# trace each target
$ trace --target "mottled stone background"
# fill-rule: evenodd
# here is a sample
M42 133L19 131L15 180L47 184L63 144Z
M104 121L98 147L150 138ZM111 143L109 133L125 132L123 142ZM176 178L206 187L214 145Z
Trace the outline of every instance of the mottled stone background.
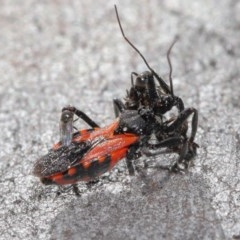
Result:
M171 55L174 68L173 74L175 94L183 98L186 107L195 106L199 111L199 127L197 138L200 148L193 165L186 174L171 174L155 168L143 169L143 162L148 161L150 165L168 164L176 156L161 156L150 159L143 158L135 162L142 171L134 177L129 177L124 161L117 165L112 172L104 175L97 184L88 189L85 183L80 183L81 197L76 197L70 189L60 189L62 193L57 196L58 186L44 186L31 173L34 162L50 148L59 138L58 122L62 107L69 104L74 105L85 111L103 126L114 119L112 101L113 97L124 97L126 89L130 87L130 71L142 72L147 68L139 57L123 40L117 24L113 6L114 1L48 0L39 1L35 0L14 1L2 0L0 8L0 155L0 239L178 239L225 239L240 238L240 69L240 2L236 0L219 1L215 0L167 0L163 1L151 0L116 1L126 34L142 51L154 69L167 80L169 70L166 59L166 53L174 37L179 34L180 39L175 46ZM80 122L78 127L85 128L84 123Z

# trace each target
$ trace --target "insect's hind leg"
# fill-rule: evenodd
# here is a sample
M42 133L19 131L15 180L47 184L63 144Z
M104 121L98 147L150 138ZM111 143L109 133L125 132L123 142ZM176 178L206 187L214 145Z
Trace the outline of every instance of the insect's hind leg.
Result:
M139 151L138 153L139 145L140 144L134 144L136 145L132 145L128 150L126 157L126 162L130 177L131 176L133 176L135 172L132 161L137 158L141 157L141 153Z
M72 185L72 189L74 193L77 197L81 196L80 191L77 184L72 184L71 187Z
M61 119L60 120L60 140L64 146L68 146L70 145L72 141L73 129L75 128L73 125L73 120L74 114L75 114L93 128L97 127L98 128L99 128L98 124L97 124L89 117L83 112L71 106L67 106L62 109Z

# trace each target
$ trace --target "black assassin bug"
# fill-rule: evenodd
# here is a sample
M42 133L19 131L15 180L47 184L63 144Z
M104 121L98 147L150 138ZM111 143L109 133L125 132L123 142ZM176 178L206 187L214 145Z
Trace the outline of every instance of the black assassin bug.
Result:
M162 99L159 95L162 91L166 96L171 95L169 88L164 81L157 78L158 75L152 70L149 74L144 73L144 90L147 96L141 95L136 99L137 103L146 99L148 103L139 105L133 109L131 109L119 99L114 100L115 110L120 116L107 126L102 128L97 124L83 112L74 107L70 106L63 108L60 123L61 141L54 145L45 156L41 157L36 163L34 167L33 173L41 179L42 183L47 184L57 184L61 185L68 184L74 184L79 181L91 181L105 172L110 170L121 159L126 158L128 170L130 175L134 175L134 169L131 161L145 154L154 155L156 154L150 151L165 148L171 149L178 148L179 159L185 158L188 150L188 144L189 140L184 136L182 128L192 109L185 109L180 112L178 117L172 120L159 121L157 117L162 117L167 111L162 108L159 112L155 105L155 100L159 104ZM73 120L74 114L85 121L90 127L89 129L83 129L72 134L73 130ZM153 134L158 136L158 142L153 144L150 140ZM158 79L161 89L156 88L153 76ZM133 84L132 88L137 87L137 84ZM152 93L151 90L155 91L155 97ZM119 20L116 7L115 7L118 20ZM134 90L138 95L138 90Z
M172 66L170 58L170 53L177 39L174 40L167 52L167 58L170 70L169 75L170 88L165 82L150 66L142 54L125 35L121 24L116 5L115 6L115 10L119 26L123 37L127 42L140 56L149 70L139 74L135 72L131 72L131 82L132 86L128 92L124 103L119 99L114 99L114 106L119 105L124 105L126 109L136 110L143 106L152 110L155 116L160 118L162 128L160 132L156 132L156 136L159 141L172 136L181 136L188 140L185 143L186 146L182 146L174 147L172 150L176 152L181 152L181 148L186 149L180 156L177 162L172 166L172 170L178 170L178 163L185 162L186 166L192 158L196 155L196 150L198 146L194 141L197 130L198 120L198 111L194 108L185 108L182 99L174 95L172 77ZM176 117L164 121L165 113L170 111L174 106L178 109L179 115ZM193 113L191 131L190 139L187 139L187 135L188 125L187 120ZM118 112L116 107L114 107L116 116L118 116ZM132 76L136 76L135 83ZM156 85L156 79L159 85Z

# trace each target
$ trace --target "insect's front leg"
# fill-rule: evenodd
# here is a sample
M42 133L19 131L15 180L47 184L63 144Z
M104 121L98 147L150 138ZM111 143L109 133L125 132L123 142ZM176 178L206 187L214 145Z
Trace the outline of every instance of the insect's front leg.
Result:
M185 168L187 168L189 163L193 158L196 154L198 146L194 141L197 130L198 122L198 111L194 108L187 108L180 112L179 115L173 123L172 121L171 125L167 126L165 129L166 132L173 132L173 133L179 129L185 122L192 113L193 115L191 123L191 133L189 139L187 138L183 141L185 141L183 145L183 146L178 153L179 153L179 157L175 164L171 167L171 171L176 171L180 169L179 167L182 162L185 166Z
M173 166L171 167L172 171L177 171L177 169L180 169L178 164L183 162L183 160L188 162L189 163L192 158L196 155L196 149L198 146L197 144L193 142L194 140L197 129L198 121L198 113L196 109L192 108L184 109L184 105L182 99L178 97L174 96L174 104L177 108L179 112L180 112L178 117L174 119L170 119L164 122L164 123L167 127L166 126L166 131L169 132L173 131L173 133L181 128L180 133L181 137L186 137L186 133L188 128L188 125L186 121L189 116L193 113L192 124L192 130L191 135L189 139L189 142L184 144L188 145L186 151L184 151L185 147L183 145L182 149L181 149L177 151L179 154L179 158Z
M199 146L195 143L193 142L189 142L187 138L185 138L181 149L180 148L179 156L175 163L172 164L169 168L170 171L175 172L179 172L185 169L188 169L189 165L189 164L193 158L194 157L196 156L196 150Z
M148 144L148 148L146 150L145 148L144 154L148 156L152 156L162 154L174 152L174 148L181 148L178 159L170 166L162 166L159 168L163 169L168 170L172 172L177 172L182 170L181 165L183 163L185 164L184 168L185 170L188 166L189 161L185 161L189 150L189 146L188 145L189 143L187 138L179 137L170 137L167 139L163 140L159 143L155 144ZM158 151L152 152L149 149L154 150L158 149ZM163 151L162 152L161 148L168 148ZM160 148L160 152L159 150Z
M180 165L184 160L188 151L188 143L187 139L188 138L184 139L184 142L178 158L175 163L172 164L169 168L170 171L174 172L178 172L182 170L182 169ZM189 161L184 163L184 169L187 169L188 167L188 165Z
M180 128L184 122L188 119L191 114L193 114L192 123L191 136L190 134L189 142L192 143L194 142L194 139L197 131L198 121L198 111L194 108L187 108L182 111L181 111L175 121L170 125L165 127L164 131L169 132L173 132Z

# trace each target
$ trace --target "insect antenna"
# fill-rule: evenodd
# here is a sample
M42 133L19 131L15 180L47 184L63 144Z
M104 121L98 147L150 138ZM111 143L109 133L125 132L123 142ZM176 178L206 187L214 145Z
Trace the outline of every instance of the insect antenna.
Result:
M167 52L167 58L170 71L169 69L169 74L170 90L171 94L174 98L173 84L172 77L172 66L170 57L171 51L173 47L177 41L179 37L177 35L174 40L170 46Z
M140 56L146 65L147 67L157 79L160 85L166 93L171 93L169 87L161 77L152 69L143 55L134 45L130 40L126 37L122 27L118 12L117 7L118 6L114 5L117 19L121 32L123 37L128 43Z
M152 68L149 65L145 58L142 54L133 44L130 40L126 37L122 27L118 13L117 7L118 6L114 5L117 18L118 23L121 31L122 35L124 38L134 50L138 53L145 63L147 67L148 67L150 71L154 72Z

